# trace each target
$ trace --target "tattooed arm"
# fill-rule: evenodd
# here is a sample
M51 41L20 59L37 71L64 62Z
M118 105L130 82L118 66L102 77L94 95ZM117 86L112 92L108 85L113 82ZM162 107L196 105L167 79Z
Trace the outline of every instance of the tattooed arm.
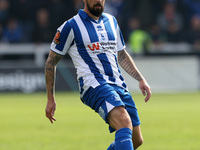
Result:
M139 81L139 86L144 96L147 95L145 99L145 103L146 102L150 99L151 95L151 89L150 87L142 75L137 68L133 60L130 55L129 55L125 49L123 50L118 52L118 61L121 67L131 76L138 81Z
M52 124L54 120L55 122L56 120L54 117L53 118L56 107L55 96L55 82L56 66L59 61L60 61L63 56L55 53L56 52L51 51L50 52L45 64L45 75L46 83L47 99L48 97L46 108L46 116L50 121Z

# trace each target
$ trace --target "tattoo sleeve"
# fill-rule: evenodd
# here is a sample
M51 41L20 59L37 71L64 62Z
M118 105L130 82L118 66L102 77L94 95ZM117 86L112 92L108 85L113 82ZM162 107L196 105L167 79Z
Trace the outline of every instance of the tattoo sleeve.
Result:
M50 51L50 52L45 64L45 72L46 88L48 96L49 97L50 97L54 96L55 90L55 83L56 67L57 63L60 61L63 56L55 53L56 52Z
M143 77L137 68L133 60L130 55L129 55L125 49L123 50L118 52L118 62L123 69L131 76L135 79L139 81L143 79Z

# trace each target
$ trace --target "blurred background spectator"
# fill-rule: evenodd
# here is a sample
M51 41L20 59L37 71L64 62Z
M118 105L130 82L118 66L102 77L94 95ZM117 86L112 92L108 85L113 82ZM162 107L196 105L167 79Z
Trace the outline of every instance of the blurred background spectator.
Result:
M158 46L162 44L167 40L166 37L166 36L163 32L160 27L157 23L153 23L155 24L152 24L149 32L150 34L150 36L154 45Z
M2 36L3 42L10 43L17 43L21 42L22 36L22 28L18 21L16 19L12 18L10 18L7 23L3 31L3 35Z
M32 37L33 42L38 43L48 43L52 41L53 33L53 31L51 27L52 24L50 22L50 15L47 9L43 8L40 8L36 13L36 20L33 28Z
M147 53L150 47L151 41L152 43L150 36L147 31L146 31L142 29L140 20L137 18L133 18L129 20L129 27L130 31L129 34L130 32L129 39L129 45L130 51L132 54L139 55L146 53Z
M184 11L185 18L187 21L187 22L195 15L200 15L200 8L199 10L200 6L200 0L182 0L181 3L183 3L183 13Z
M135 53L140 51L141 48L149 48L151 44L159 46L166 43L172 43L176 44L181 43L185 43L190 44L194 47L195 51L200 49L200 22L200 8L200 0L107 0L105 6L105 12L110 13L116 17L124 37L125 41ZM58 27L65 21L69 19L81 9L83 8L83 0L31 0L0 0L0 42L11 43L50 43Z
M169 23L165 32L166 37L166 41L172 43L177 43L182 42L182 33L180 27L176 22L173 21Z
M35 14L37 9L37 5L34 1L28 0L12 0L14 1L10 1L11 8L10 11L10 17L12 17L16 18L21 25L23 29L22 38L20 41L23 42L33 42L31 38L31 34L33 29L34 21Z
M157 20L157 22L161 29L165 31L169 29L170 24L173 23L174 26L175 24L177 28L182 29L183 25L183 19L181 15L176 11L176 7L175 3L169 2L168 2L164 4L162 12L158 13Z
M185 33L185 40L186 42L191 44L194 48L195 51L200 51L200 16L196 15L194 15L191 19L190 23L190 27Z
M5 23L9 17L9 12L10 4L8 0L0 0L0 21L2 24L6 24Z
M136 8L135 12L135 16L137 16L137 18L140 18L140 22L141 26L144 30L148 29L150 23L151 25L153 21L154 11L154 2L153 4L151 0L139 0L137 4L137 8L136 6L135 10Z

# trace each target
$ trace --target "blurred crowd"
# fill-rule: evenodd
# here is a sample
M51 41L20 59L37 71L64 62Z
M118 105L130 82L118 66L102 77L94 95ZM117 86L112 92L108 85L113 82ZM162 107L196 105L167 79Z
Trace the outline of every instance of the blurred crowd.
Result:
M193 45L194 49L200 51L200 0L106 0L105 11L115 16L117 19L124 36L125 42L129 43L130 47L134 47L135 51L139 50L143 47L153 43L153 44L157 45L168 42L171 43L188 43ZM77 14L78 10L83 8L83 0L0 0L0 43L46 43L51 42L57 28L66 20Z

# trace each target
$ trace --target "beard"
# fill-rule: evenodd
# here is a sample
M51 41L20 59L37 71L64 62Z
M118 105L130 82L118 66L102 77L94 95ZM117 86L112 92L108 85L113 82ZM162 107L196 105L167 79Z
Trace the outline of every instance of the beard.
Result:
M104 10L104 9L103 5L99 3L94 5L92 6L94 7L90 7L87 0L86 1L87 4L86 4L90 13L95 16L98 17L100 17L102 13ZM100 6L100 8L95 8L96 6Z

